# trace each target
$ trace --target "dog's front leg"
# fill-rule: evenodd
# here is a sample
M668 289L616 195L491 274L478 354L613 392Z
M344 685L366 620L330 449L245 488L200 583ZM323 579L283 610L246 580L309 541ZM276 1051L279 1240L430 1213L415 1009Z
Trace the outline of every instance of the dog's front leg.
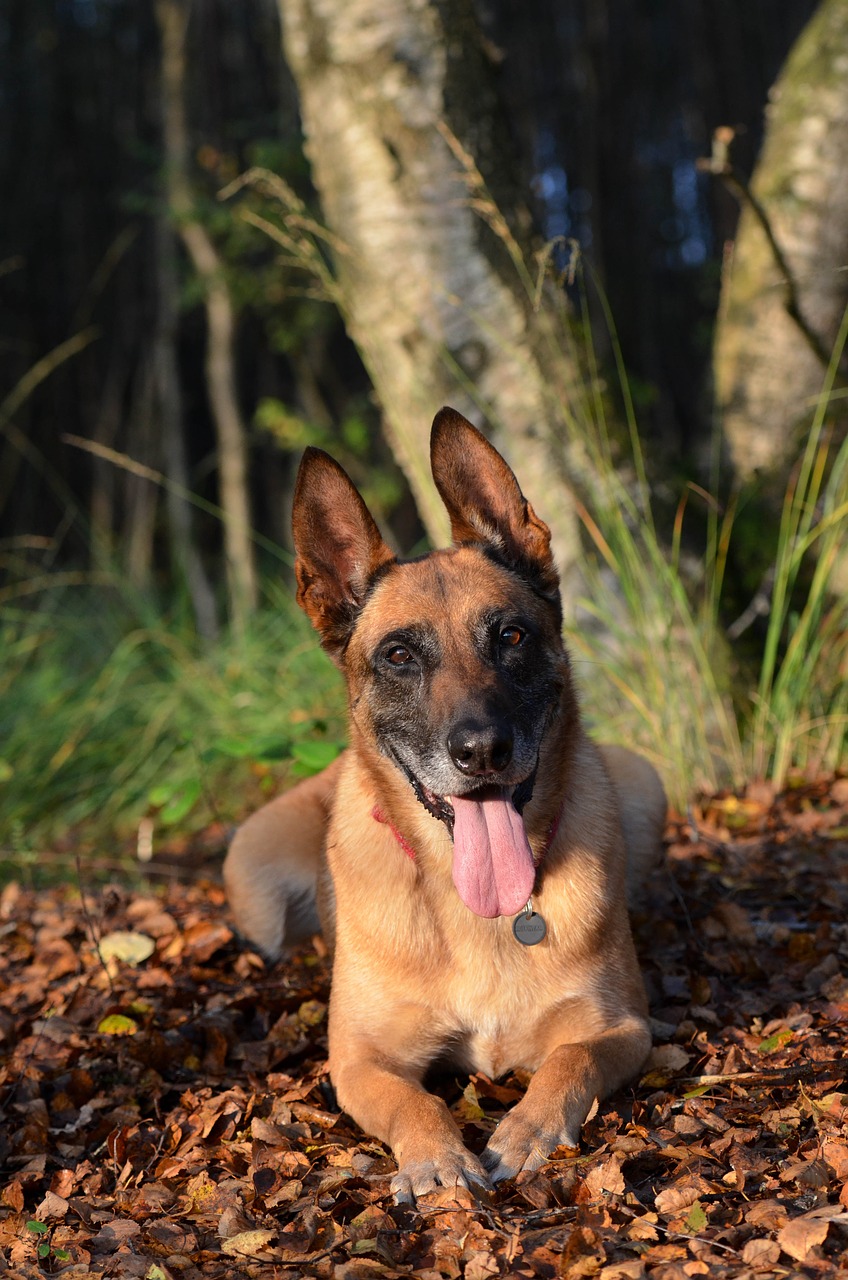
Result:
M460 1132L444 1102L427 1092L415 1074L395 1063L388 1062L363 1045L359 1053L346 1057L343 1063L331 1062L331 1073L340 1104L365 1131L390 1145L398 1165L398 1171L390 1185L397 1203L414 1203L417 1196L433 1191L439 1186L450 1188L464 1187L476 1194L490 1190L489 1180L479 1160L464 1147Z
M483 1153L482 1160L493 1183L511 1177L520 1171L538 1169L557 1145L576 1148L579 1144L581 1127L595 1098L603 1098L625 1083L637 1073L650 1051L651 1039L649 1027L643 1018L633 1016L605 1032L580 1043L565 1043L555 1047L536 1072L523 1099L501 1121Z

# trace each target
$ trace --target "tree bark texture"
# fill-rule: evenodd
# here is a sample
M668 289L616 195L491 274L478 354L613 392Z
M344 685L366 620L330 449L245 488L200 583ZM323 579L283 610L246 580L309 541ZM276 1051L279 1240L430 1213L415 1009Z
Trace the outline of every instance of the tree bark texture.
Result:
M204 286L207 324L206 384L217 440L220 504L224 514L224 542L231 618L235 629L240 632L258 600L247 471L246 434L238 405L234 359L234 320L232 304L218 253L205 227L196 216L189 178L189 148L185 109L185 39L190 0L157 0L156 9L162 45L162 88L167 187L170 206L187 253Z
M848 300L848 7L842 0L824 0L795 45L771 93L765 142L750 187L763 209L791 273L801 322L792 316L792 294L759 218L749 203L743 206L731 267L724 281L715 345L716 392L732 462L740 481L758 474L781 482L797 451L824 380L825 366Z
M467 0L279 0L286 55L298 86L307 151L327 223L347 248L335 261L347 327L367 366L384 411L387 436L410 485L429 535L438 544L448 540L448 522L430 480L428 437L434 411L447 402L478 422L486 418L493 440L515 467L528 494L552 526L559 565L566 575L579 558L576 520L560 474L568 389L553 390L527 289L508 254L505 237L492 230L493 206L483 218L474 204L480 193L469 173L478 165L502 210L511 200L507 137L501 133L484 44Z
M192 509L186 495L190 488L184 434L183 401L177 354L178 318L177 245L173 224L163 210L156 219L157 315L153 343L153 355L157 403L161 428L164 467L170 483L167 492L168 523L173 560L188 590L198 633L205 639L214 640L218 633L218 614L215 595L196 542Z

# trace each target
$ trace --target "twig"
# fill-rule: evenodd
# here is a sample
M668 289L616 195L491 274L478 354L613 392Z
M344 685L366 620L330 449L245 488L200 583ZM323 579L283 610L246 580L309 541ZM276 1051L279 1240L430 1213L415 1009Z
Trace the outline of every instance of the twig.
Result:
M87 904L83 882L80 857L78 852L75 852L75 862L77 874L77 885L80 895L81 908L82 914L99 961L106 975L110 991L114 996L115 988L110 971L100 949L100 940Z
M12 417L37 387L42 382L60 365L83 349L99 335L99 329L92 326L74 335L57 346L36 362L24 375L12 389L0 404L0 432L9 431Z
M771 593L774 583L777 566L773 564L768 568L751 601L735 621L727 627L726 633L729 640L736 641L758 618L768 616L771 609Z
M694 1084L700 1086L723 1084L732 1084L739 1081L776 1080L787 1077L795 1078L817 1074L823 1064L818 1062L814 1065L805 1063L783 1068L764 1068L757 1070L737 1072L725 1074L706 1074L695 1076L674 1076L674 1083ZM840 1065L836 1059L829 1065Z
M735 130L727 126L722 126L714 131L711 157L698 160L696 168L721 178L743 204L748 205L765 235L775 263L784 281L786 311L798 328L811 350L825 369L829 367L830 353L825 343L803 314L798 284L784 252L777 239L768 213L744 176L730 161L730 147L735 137Z
M670 1238L693 1241L698 1240L712 1248L729 1253L737 1257L740 1257L739 1251L733 1247L699 1233L689 1233L672 1230L657 1221L650 1224L656 1231ZM622 1204L617 1207L638 1221L640 1215L631 1205ZM646 1212L645 1206L639 1205L642 1212Z

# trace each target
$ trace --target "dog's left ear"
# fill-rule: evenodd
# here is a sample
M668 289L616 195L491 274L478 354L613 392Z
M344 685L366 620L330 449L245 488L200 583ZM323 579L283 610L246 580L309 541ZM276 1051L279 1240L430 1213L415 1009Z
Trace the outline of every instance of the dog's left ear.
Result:
M454 543L479 542L489 547L507 564L532 581L544 595L558 601L559 580L551 549L551 532L523 496L514 473L501 456L479 431L456 410L445 406L435 416L431 436L431 465L435 483L449 514Z

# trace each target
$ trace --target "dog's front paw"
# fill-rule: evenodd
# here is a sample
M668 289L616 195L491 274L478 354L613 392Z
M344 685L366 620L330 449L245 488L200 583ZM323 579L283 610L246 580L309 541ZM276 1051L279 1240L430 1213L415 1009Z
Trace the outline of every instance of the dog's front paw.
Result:
M512 1177L522 1171L535 1171L543 1165L555 1146L564 1145L577 1151L579 1144L579 1126L568 1125L560 1132L554 1132L522 1114L520 1104L501 1120L480 1158L493 1184Z
M449 1190L461 1188L471 1193L476 1198L485 1197L491 1192L491 1183L481 1163L471 1153L464 1151L446 1153L438 1158L404 1162L391 1182L391 1189L396 1203L415 1204L417 1197L430 1193L441 1187Z

